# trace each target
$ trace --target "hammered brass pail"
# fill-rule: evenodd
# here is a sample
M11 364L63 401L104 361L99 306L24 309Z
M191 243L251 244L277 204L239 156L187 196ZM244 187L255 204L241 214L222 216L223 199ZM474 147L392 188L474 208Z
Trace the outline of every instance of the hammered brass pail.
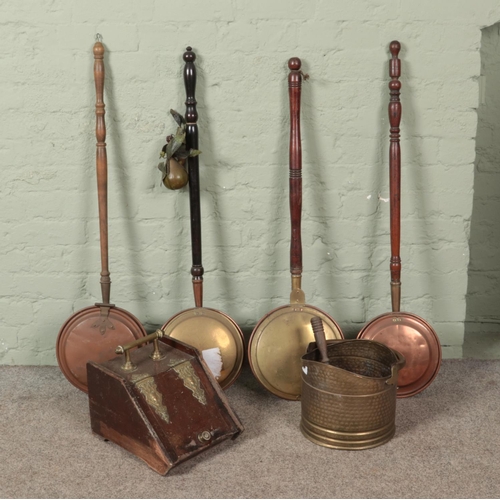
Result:
M395 432L395 416L398 370L404 366L406 360L400 353L376 341L362 340L328 340L327 345L329 363L320 362L321 357L315 343L310 344L307 352L302 358L302 394L301 405L302 409L301 430L305 437L316 444L337 449L367 449L384 444L392 438Z

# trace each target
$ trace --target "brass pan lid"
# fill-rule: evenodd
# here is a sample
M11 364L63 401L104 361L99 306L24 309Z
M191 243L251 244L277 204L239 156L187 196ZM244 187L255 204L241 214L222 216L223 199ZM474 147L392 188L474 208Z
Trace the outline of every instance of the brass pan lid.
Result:
M200 351L216 347L220 348L223 365L221 374L218 380L220 386L224 389L230 386L240 374L242 368L245 348L243 335L239 327L230 317L218 310L202 307L196 307L182 311L171 318L165 323L162 329L166 335L183 342L196 348Z
M406 358L406 365L399 372L397 394L398 398L414 396L428 387L437 375L441 364L441 348L439 340L433 328L424 320L415 314L402 312L384 314L375 318L362 329L357 338L377 341L401 353Z
M279 397L290 400L299 400L301 396L302 383L301 372L302 363L301 358L306 352L309 344L315 340L314 335L310 322L312 317L320 317L323 321L326 339L342 339L341 330L335 321L328 315L316 307L304 304L290 304L273 310L263 317L253 330L250 340L248 354L251 368L255 377L269 391Z

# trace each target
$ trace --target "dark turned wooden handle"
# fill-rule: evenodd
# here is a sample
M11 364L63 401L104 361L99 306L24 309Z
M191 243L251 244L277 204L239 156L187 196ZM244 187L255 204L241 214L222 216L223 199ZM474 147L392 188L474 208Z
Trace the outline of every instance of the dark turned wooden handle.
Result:
M401 164L400 135L400 125L402 110L400 99L401 82L398 80L401 75L401 62L398 56L402 45L397 41L390 42L390 51L392 55L390 62L389 74L392 80L389 82L390 96L390 100L388 108L390 127L390 149L389 153L390 187L390 213L391 255L390 267L391 275L391 290L392 306L393 312L399 312L400 308L400 290L401 284L400 280L401 270L400 245L400 225Z
M327 350L327 346L325 334L322 320L318 317L313 317L310 321L314 334L315 340L321 356L321 362L328 363L329 361Z
M191 222L192 262L191 272L193 285L193 289L196 307L202 307L203 301L203 276L204 270L202 264L201 222L200 199L199 172L199 156L187 158L189 181L190 212ZM198 124L197 126L198 115L196 106L197 102L195 98L196 80L196 69L194 63L196 56L191 47L187 47L186 51L183 55L183 59L185 63L183 75L186 93L186 143L187 149L198 149Z
M108 217L107 186L108 182L107 163L106 142L105 107L103 98L105 74L104 57L104 47L100 41L96 41L93 48L94 60L94 75L96 94L96 105L95 109L96 121L96 167L98 198L100 237L101 263L101 276L100 280L103 305L109 305L110 299L110 288L111 282L110 277L108 255Z
M289 60L288 65L290 72L288 78L288 82L290 106L290 133L289 156L289 180L290 202L291 228L290 269L292 276L301 276L302 272L301 218L302 200L302 153L301 146L300 113L302 74L300 70L301 66L301 59L294 57Z

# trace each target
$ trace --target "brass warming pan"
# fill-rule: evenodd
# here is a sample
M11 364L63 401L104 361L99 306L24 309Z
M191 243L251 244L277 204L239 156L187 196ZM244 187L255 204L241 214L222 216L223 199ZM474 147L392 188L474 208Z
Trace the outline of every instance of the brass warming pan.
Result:
M313 316L319 316L325 325L326 335L328 339L339 339L343 338L340 328L333 318L319 309L305 303L305 295L301 288L302 266L301 225L302 190L302 163L300 121L300 103L302 78L300 58L294 57L289 60L288 66L290 70L288 81L290 104L290 148L289 152L290 170L290 179L291 249L290 253L292 288L289 304L275 309L263 317L255 327L250 338L248 352L251 369L259 382L272 393L284 399L299 400L301 393L301 357L306 351L308 344L315 339L309 322Z
M105 73L104 58L104 47L100 40L100 34L93 48L94 58L94 75L96 91L96 167L98 195L101 259L101 278L102 302L78 311L68 318L59 332L56 345L57 360L61 370L67 379L80 390L87 392L87 362L92 361L101 363L116 357L115 348L117 344L126 343L146 336L146 332L137 318L129 312L110 304L110 275L108 267L108 242L107 169L105 107L103 98Z
M406 359L406 367L401 370L398 381L398 397L408 397L419 393L429 386L437 375L441 362L441 348L438 336L430 324L415 314L400 311L401 284L400 229L401 156L399 139L401 114L400 92L401 84L399 80L401 73L401 63L398 57L401 47L399 42L393 41L390 45L391 54L390 73L391 80L389 84L390 94L389 113L390 127L390 156L389 160L390 176L390 204L391 262L390 260L392 312L378 316L365 325L357 337L360 339L375 340L401 352Z
M192 264L191 272L195 302L195 307L181 312L170 318L162 327L165 334L195 347L201 351L216 347L220 349L223 364L221 374L218 381L222 388L226 388L235 381L241 372L244 356L244 342L243 335L238 325L227 315L218 310L203 307L203 276L204 270L202 264L200 197L199 176L199 156L187 157L189 176L189 189L191 220ZM197 124L198 116L195 97L196 77L196 71L194 63L197 55L188 46L183 56L185 62L184 73L184 80L186 91L186 144L188 149L198 149L198 128Z
M392 438L395 432L396 387L399 370L404 366L405 360L401 354L378 342L366 340L335 340L325 341L321 320L313 317L312 322L317 339L317 343L311 343L306 354L302 358L302 397L301 401L302 415L300 427L305 437L316 444L330 448L343 449L366 449L384 444Z

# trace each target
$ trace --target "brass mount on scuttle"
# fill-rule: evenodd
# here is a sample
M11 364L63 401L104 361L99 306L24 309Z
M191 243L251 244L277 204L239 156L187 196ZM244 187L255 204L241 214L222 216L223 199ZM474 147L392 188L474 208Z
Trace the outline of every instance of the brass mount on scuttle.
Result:
M150 357L155 361L162 360L166 354L162 354L159 348L158 339L166 336L163 330L159 329L156 332L122 346L120 344L115 350L115 354L125 354L125 361L121 368L124 371L133 371L137 369L137 365L132 362L130 356L130 349L137 347L149 342L153 341L154 349Z

